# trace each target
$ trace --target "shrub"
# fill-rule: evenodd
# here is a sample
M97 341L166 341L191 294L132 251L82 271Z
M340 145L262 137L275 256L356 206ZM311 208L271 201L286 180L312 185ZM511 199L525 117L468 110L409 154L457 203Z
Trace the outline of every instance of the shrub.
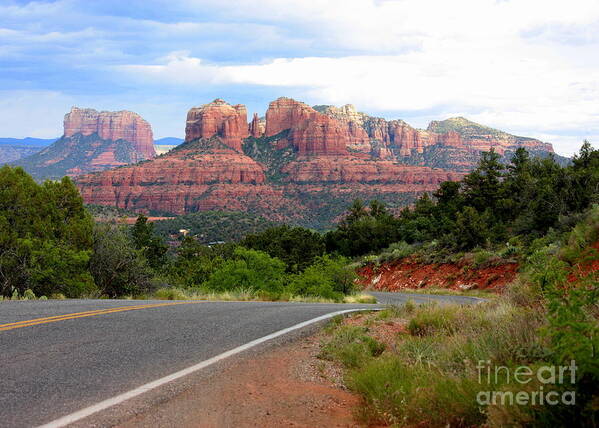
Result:
M94 250L90 262L90 270L96 284L102 293L112 297L137 294L146 291L150 288L150 270L140 250L135 249L128 234L122 227L108 224L99 224L94 228L93 239L93 246Z
M291 293L300 295L311 296L317 296L335 300L342 300L343 295L349 294L353 291L356 274L354 270L348 266L348 260L342 257L331 257L326 255L317 259L313 265L307 268L301 273L292 277L288 289Z
M457 308L454 306L447 306L427 305L419 309L410 321L408 325L408 329L411 334L415 336L423 336L430 335L441 332L452 334L454 331L454 321L457 315Z
M204 284L208 289L216 291L226 291L241 288L239 287L270 292L282 292L284 281L286 277L285 270L285 263L278 259L271 257L263 252L239 247L234 250L233 259L224 261L210 276L208 280Z
M366 329L362 327L348 326L342 326L335 331L331 340L323 346L319 357L325 359L338 361L348 368L356 368L361 366L370 358L380 355L385 350L385 345L366 335Z
M314 263L316 259L324 254L325 248L324 241L320 234L301 227L292 227L284 225L267 229L262 232L246 236L241 243L244 247L262 251L285 262L287 271L296 273L302 271L307 267Z
M47 181L39 185L22 169L5 166L0 169L0 295L9 296L15 288L22 295L26 289L30 289L37 295L59 292L75 298L93 285L88 269L93 221L83 206L82 200L75 186L67 176L57 182Z

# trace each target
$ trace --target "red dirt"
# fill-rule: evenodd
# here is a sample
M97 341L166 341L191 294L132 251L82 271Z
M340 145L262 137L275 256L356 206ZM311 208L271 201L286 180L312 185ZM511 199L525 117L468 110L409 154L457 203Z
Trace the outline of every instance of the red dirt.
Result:
M341 387L342 369L317 358L324 333L320 332L310 337L272 349L260 355L247 357L222 372L163 403L118 424L118 428L155 427L278 427L284 426L303 427L358 427L363 426L354 419L353 412L359 407L360 398Z
M477 289L492 289L499 290L516 278L519 265L515 263L508 263L496 266L476 268L466 264L460 265L447 263L437 264L422 264L408 258L382 264L378 267L372 264L358 269L359 278L359 284L378 290L395 291L406 289L425 288L445 288L458 290Z
M583 254L582 257L583 261L575 265L568 277L568 282L572 283L581 281L594 274L595 276L599 270L599 240L590 246Z

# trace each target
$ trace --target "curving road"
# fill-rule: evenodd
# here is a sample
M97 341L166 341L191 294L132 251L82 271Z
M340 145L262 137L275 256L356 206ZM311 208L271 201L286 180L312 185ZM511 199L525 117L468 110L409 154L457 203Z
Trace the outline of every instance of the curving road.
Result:
M41 425L52 421L190 367L253 341L324 315L347 309L375 309L377 305L348 305L271 302L196 302L70 300L66 301L12 301L0 303L0 426L17 428ZM454 296L410 296L397 293L373 293L383 304L400 304L410 299L418 303L431 299L453 303L472 303L473 299Z

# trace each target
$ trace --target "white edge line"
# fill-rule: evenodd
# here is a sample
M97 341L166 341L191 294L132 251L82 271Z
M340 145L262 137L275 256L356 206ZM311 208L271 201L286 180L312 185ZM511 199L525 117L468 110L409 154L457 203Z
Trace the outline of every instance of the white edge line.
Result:
M111 407L168 383L188 375L205 368L227 358L240 353L265 342L293 331L324 320L340 315L352 312L363 311L382 310L379 308L364 308L362 309L349 309L326 314L278 331L257 339L184 369L148 383L122 394L118 395L45 424L39 426L38 428L61 428L85 418L91 415Z

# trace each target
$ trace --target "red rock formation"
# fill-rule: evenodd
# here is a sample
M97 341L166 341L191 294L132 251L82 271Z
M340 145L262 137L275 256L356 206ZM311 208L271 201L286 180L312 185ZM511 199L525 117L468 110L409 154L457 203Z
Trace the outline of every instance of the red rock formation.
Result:
M273 193L267 186L263 186L265 179L263 168L252 159L226 146L215 143L209 149L190 143L150 162L130 166L94 174L78 177L77 182L84 200L103 205L109 205L132 209L165 211L180 214L205 209L210 199L210 207L216 207L217 202L220 207L232 209L238 208L232 199L243 197L244 193ZM215 190L215 186L219 189L234 189L227 195L212 200L211 196Z
M347 128L348 138L348 147L350 150L369 154L372 153L372 148L370 142L370 137L364 128L365 121L369 117L363 113L359 113L352 104L348 104L339 108L332 106L316 106L315 109L320 112L329 116L344 124Z
M99 112L93 109L81 109L73 106L70 112L64 116L64 137L71 137L76 134L81 134L85 136L96 134L102 139L114 141L123 140L133 143L135 150L137 151L139 160L152 159L155 155L151 125L137 114L129 111L108 112L106 111Z
M305 104L289 98L280 98L270 104L266 114L266 136L272 136L289 129L287 140L300 155L340 155L347 154L347 147L349 140L349 133L347 127L342 123L329 116L322 114Z
M304 182L313 183L319 182L328 183L357 183L398 184L409 185L415 191L421 190L419 185L437 185L444 181L455 181L461 179L464 174L445 170L426 167L402 165L392 161L375 161L362 159L355 157L341 157L327 156L325 157L314 157L303 159L299 159L286 165L282 171L287 174L285 181L292 183L300 183Z
M249 133L252 137L257 138L258 138L262 137L265 133L266 121L262 120L259 118L257 113L254 113L254 115L252 121L249 125Z
M209 138L217 135L222 141L230 147L238 151L242 151L242 143L243 139L248 137L247 112L246 107L242 105L238 105L232 106L221 99L217 99L210 103L199 107L193 108L188 112L186 126L186 134L185 141L192 141L201 138Z
M267 137L275 135L285 130L290 129L308 120L315 111L314 109L307 105L289 98L282 97L270 103L266 115L266 125L265 134Z
M312 107L289 98L280 98L269 104L265 124L256 113L248 125L245 106L232 106L221 100L190 110L187 117L186 144L152 161L79 178L77 183L86 202L136 210L169 212L178 214L211 209L253 211L275 220L305 219L328 208L326 204L339 205L356 197L395 199L409 193L435 190L442 181L459 180L476 162L479 155L476 148L491 144L500 147L511 147L515 144L533 144L537 141L484 130L480 125L459 122L439 123L434 129L418 130L400 120L389 121L359 113L350 104L339 108L328 106ZM257 138L279 136L253 142L245 148L255 159L243 154L243 139L249 136ZM113 160L107 153L99 160L107 162ZM433 168L426 165L442 165L448 169ZM293 150L275 151L290 146Z

